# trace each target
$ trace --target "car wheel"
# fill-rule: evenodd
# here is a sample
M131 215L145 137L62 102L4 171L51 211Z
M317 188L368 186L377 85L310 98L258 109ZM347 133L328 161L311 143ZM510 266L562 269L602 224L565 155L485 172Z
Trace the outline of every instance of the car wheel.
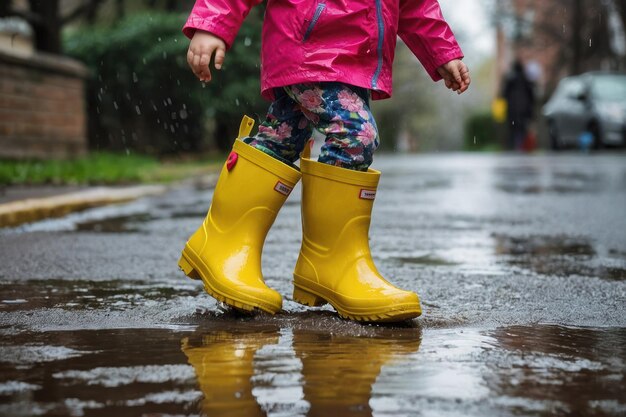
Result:
M599 126L596 122L593 123L589 125L588 131L592 134L593 140L593 148L597 150L602 149L604 148L604 144Z
M563 148L560 138L556 124L557 123L553 120L549 120L548 123L548 129L549 133L550 143L551 150L557 151Z

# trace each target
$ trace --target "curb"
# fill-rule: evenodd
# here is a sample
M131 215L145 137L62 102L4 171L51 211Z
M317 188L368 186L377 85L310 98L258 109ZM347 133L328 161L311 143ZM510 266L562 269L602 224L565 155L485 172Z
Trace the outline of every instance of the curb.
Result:
M47 218L60 217L73 212L99 206L126 202L147 196L161 194L168 190L168 187L159 185L146 185L121 188L111 187L99 187L77 192L42 198L34 198L0 204L0 228L14 226Z

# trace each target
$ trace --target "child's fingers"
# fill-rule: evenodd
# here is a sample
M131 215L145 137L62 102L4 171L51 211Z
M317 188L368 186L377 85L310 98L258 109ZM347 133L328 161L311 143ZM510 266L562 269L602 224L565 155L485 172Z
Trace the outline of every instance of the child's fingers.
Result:
M461 89L461 93L467 90L469 86L471 83L471 79L469 74L469 70L466 65L463 62L461 67L460 72L462 80Z
M189 50L187 56L187 61L193 72L201 81L210 81L212 77L210 69L211 58L215 52L214 64L217 69L220 69L223 64L225 56L225 50L219 46L215 48L210 48L201 52Z
M196 72L200 72L200 68L199 66L201 55L197 54L194 54L192 65L194 69Z
M446 87L451 90L454 91L456 91L460 89L462 87L456 81L451 78L447 78L446 81Z
M190 67L192 66L193 59L194 53L193 53L190 48L187 53L187 61Z
M196 71L193 64L195 54L194 53L191 49L189 49L187 55L187 61L189 66L196 76Z
M225 56L225 52L224 48L218 47L215 52L214 64L215 68L219 70L222 66L224 62Z
M207 53L203 53L200 58L199 65L199 70L201 78L199 78L203 81L210 81L212 77L211 74L209 67L211 54Z
M200 77L201 73L201 71L199 67L200 55L196 53L194 53L191 60L190 67L191 65L192 70L197 77Z
M202 78L201 71L200 72L196 63L199 60L199 56L190 51L188 54L187 60L190 67L195 76L196 75L200 80Z
M462 78L458 67L456 66L451 66L450 71L452 77L455 82L459 85L463 84L462 83Z
M203 67L201 63L203 55L201 54L194 54L193 63L193 70L197 77L203 82L206 77L206 72ZM210 79L210 75L209 73L209 77Z

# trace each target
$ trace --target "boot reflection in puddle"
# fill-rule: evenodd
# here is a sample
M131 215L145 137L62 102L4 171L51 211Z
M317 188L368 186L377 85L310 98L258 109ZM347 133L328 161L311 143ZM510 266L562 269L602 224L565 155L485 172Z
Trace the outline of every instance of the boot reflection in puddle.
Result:
M202 414L207 416L250 417L265 416L266 414L261 408L252 394L252 379L254 372L253 360L256 352L264 346L278 343L279 335L277 329L261 331L255 329L247 331L216 331L205 333L200 337L188 337L181 340L182 350L195 370L199 386L204 395L201 405Z
M420 334L412 332L405 337L377 338L349 336L340 336L294 330L293 345L296 355L302 362L304 400L309 401L310 407L307 417L325 416L359 417L372 415L372 410L369 404L372 388L383 366L401 360L403 356L417 352L421 341Z

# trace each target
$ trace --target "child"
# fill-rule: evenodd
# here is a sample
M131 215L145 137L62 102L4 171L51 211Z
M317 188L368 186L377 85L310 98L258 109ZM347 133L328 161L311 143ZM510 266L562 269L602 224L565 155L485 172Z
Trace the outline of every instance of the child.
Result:
M262 35L261 95L272 101L265 121L260 126L256 136L249 136L253 121L244 117L239 136L218 180L207 218L185 246L179 265L188 276L203 280L207 293L236 308L247 310L259 309L274 314L282 309L282 296L264 284L261 272L261 251L267 233L292 188L302 178L302 206L303 242L294 273L294 301L313 306L330 303L342 317L363 321L399 321L420 316L421 310L418 294L397 288L383 278L372 261L368 240L370 217L380 173L369 168L378 143L377 127L369 107L369 99L383 99L391 96L392 64L398 35L419 59L433 80L444 79L446 87L460 94L468 88L470 81L468 68L460 61L463 55L435 0L268 0ZM252 7L262 0L197 0L183 31L191 40L187 57L192 70L201 81L211 81L210 63L219 70L242 22ZM308 143L314 127L326 136L318 161L309 160ZM301 156L300 170L292 164Z

